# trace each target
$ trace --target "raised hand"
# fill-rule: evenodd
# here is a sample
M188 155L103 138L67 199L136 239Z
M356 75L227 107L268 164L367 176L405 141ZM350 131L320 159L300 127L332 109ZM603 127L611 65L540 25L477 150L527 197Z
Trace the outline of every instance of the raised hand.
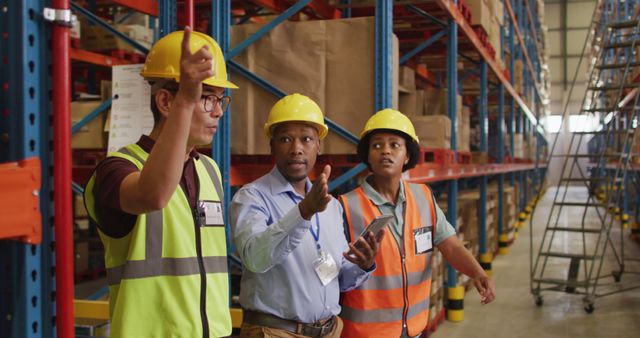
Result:
M213 56L209 49L209 45L205 45L192 55L190 45L190 39L192 32L191 27L185 27L181 48L180 71L180 85L178 94L183 96L187 101L199 101L202 94L202 81L214 75L213 68Z
M301 216L305 219L309 221L314 214L325 210L332 197L328 192L328 181L331 171L330 165L326 165L321 174L315 181L312 187L303 200L299 204Z

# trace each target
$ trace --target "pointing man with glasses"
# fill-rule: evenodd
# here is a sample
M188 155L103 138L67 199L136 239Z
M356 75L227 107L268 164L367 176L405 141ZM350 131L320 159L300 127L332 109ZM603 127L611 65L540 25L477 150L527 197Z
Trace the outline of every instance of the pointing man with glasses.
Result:
M197 152L194 147L211 143L221 118L231 99L224 95L224 88L238 88L228 81L224 58L218 45L210 36L192 31L187 27L185 31L171 33L157 42L149 52L141 75L151 83L151 109L155 118L151 134L142 136L139 141L109 155L97 168L85 189L85 203L90 216L97 224L104 247L110 306L110 332L112 337L218 337L231 335L225 229L223 221L222 190L219 170L212 159Z

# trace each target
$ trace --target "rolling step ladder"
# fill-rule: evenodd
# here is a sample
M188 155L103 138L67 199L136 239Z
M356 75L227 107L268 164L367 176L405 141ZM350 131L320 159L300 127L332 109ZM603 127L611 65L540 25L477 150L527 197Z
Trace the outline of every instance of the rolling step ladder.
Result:
M543 305L542 291L556 291L583 295L584 310L589 313L593 312L595 299L613 292L598 293L598 288L604 278L612 277L615 283L619 282L625 270L624 248L612 237L612 229L620 224L619 203L624 186L636 176L629 171L634 131L640 106L639 95L629 100L629 92L638 90L640 83L631 75L640 70L640 56L635 53L636 47L640 47L640 21L633 20L608 24L593 23L591 33L592 48L595 54L595 63L591 67L580 114L600 120L600 125L597 130L572 133L567 150L555 154L557 138L553 145L547 166L553 161L562 161L562 170L550 211L546 216L546 225L537 253L533 251L534 247L532 241L531 264L531 291L537 306ZM600 138L595 150L588 154L584 149L589 138ZM577 197L567 195L569 188L577 185L587 192ZM604 266L610 267L613 263L613 269L605 273ZM568 119L566 106L563 121ZM569 239L574 245L566 245Z

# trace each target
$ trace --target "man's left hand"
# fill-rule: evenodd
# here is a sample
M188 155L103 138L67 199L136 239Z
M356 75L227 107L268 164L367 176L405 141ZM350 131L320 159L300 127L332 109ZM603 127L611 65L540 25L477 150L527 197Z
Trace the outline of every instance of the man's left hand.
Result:
M495 299L496 290L495 289L495 282L489 277L485 273L473 279L474 285L478 291L481 297L481 304L487 304L491 302Z
M350 250L348 252L344 252L343 255L347 260L359 266L362 270L369 271L375 262L376 255L379 249L379 245L383 238L386 230L382 230L377 237L370 231L353 243L349 243Z

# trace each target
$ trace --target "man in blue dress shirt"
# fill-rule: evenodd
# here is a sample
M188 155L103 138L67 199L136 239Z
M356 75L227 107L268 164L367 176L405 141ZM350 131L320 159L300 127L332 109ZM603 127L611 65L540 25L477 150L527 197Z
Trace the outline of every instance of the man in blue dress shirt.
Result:
M320 141L328 132L321 110L310 98L295 93L278 101L271 110L264 128L277 164L270 173L243 187L236 193L230 207L230 215L233 239L243 263L240 298L244 313L244 321L241 331L241 337L339 337L342 330L342 323L337 316L341 310L339 303L340 293L354 289L366 280L373 268L380 238L368 233L365 240L360 237L357 247L345 241L342 206L328 192L327 184L331 168L327 165L313 184L306 175L313 169L320 147Z

